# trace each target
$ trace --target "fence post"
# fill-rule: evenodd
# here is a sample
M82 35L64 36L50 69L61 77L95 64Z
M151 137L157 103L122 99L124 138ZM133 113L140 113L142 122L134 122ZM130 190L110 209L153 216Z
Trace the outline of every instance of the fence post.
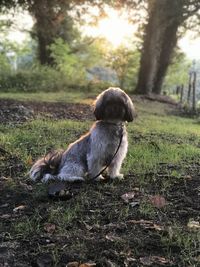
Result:
M187 102L189 107L190 101L191 91L192 83L191 85L192 81L192 72L190 72L189 75L188 89Z
M182 83L180 91L180 104L184 103L183 102L184 89L184 85Z
M193 112L196 112L196 71L193 72L193 78L192 87L193 91L192 89L193 92L192 107Z

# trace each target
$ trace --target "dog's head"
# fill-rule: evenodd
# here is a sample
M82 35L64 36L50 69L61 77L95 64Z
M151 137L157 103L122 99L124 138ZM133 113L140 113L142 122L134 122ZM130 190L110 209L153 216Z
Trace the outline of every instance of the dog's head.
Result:
M132 102L130 98L124 91L119 88L115 88L111 87L101 93L97 98L95 102L94 110L94 114L97 120L101 120L122 121L129 121L127 122L133 121L133 120L136 115L134 107Z

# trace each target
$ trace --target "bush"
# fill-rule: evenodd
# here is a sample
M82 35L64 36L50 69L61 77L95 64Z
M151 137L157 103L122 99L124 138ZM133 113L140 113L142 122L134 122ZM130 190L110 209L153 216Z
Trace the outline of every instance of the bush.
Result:
M76 82L76 77L72 80L67 77L64 73L57 70L53 68L40 66L29 70L21 70L17 72L10 72L5 75L0 75L0 91L15 91L28 92L47 91L45 92L53 91L66 90L74 85L78 84L78 86L82 86L86 84L86 82L79 79L78 78Z

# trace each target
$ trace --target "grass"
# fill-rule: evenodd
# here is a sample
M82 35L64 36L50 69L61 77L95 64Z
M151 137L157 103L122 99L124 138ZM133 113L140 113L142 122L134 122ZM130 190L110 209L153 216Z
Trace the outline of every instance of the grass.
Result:
M171 114L171 107L158 103L136 101L136 107L139 115L135 122L128 124L129 142L129 151L123 166L123 171L126 176L125 180L112 183L100 184L85 184L74 191L74 197L68 202L51 202L47 201L45 185L35 185L32 195L33 207L31 211L31 215L20 218L13 222L11 227L12 237L31 237L44 235L44 222L52 223L56 225L54 237L61 240L54 247L40 246L40 251L44 252L51 251L55 262L58 263L62 248L67 246L69 253L79 253L80 260L84 260L86 256L98 261L98 253L95 248L101 253L102 243L105 250L111 249L118 251L118 265L123 266L121 261L125 254L125 247L129 248L137 259L144 255L157 253L161 253L163 257L173 260L176 256L179 262L172 266L198 266L198 260L197 256L199 236L197 233L187 229L187 222L179 218L174 207L178 198L171 199L173 205L168 205L161 211L147 201L147 195L152 194L161 194L170 200L172 191L176 184L181 185L180 190L185 190L186 178L189 168L195 164L200 165L200 138L199 123L196 119L182 118ZM64 148L88 130L92 122L88 121L82 122L66 120L57 121L37 119L17 126L0 125L0 145L23 162L24 170L13 182L17 184L24 179L26 173L33 161L38 157L45 154L49 149ZM74 94L58 93L51 93L47 95L43 93L31 94L19 94L1 93L0 98L14 98L19 100L44 101L63 101L91 103L91 98L81 93ZM153 233L144 229L140 225L126 226L126 231L122 226L131 219L150 220L161 223L166 226L165 232ZM124 205L119 197L124 193L135 190L136 186L143 197L138 208L133 208L129 205ZM148 244L148 239L158 240L158 252ZM193 220L199 220L199 215L191 214ZM192 170L189 175L196 176L196 172ZM12 189L7 181L8 190ZM112 222L111 228L105 228ZM184 197L183 191L179 191L183 194L178 197ZM34 237L31 246L36 242ZM108 234L112 237L105 239ZM16 204L20 204L19 200Z
M89 94L86 99L86 94L83 92L77 92L70 91L72 92L59 91L61 92L50 92L46 93L44 92L28 93L14 92L16 93L11 92L3 93L5 92L0 92L0 99L10 99L22 101L34 101L53 102L62 102L79 103L83 103L90 104L92 100L91 100L89 96L88 98Z

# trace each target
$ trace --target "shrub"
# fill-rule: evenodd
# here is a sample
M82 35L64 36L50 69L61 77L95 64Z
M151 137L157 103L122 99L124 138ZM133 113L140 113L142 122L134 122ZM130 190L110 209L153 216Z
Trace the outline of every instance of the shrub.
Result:
M65 90L69 88L73 87L74 84L78 84L80 86L84 85L85 81L83 80L81 83L80 78L77 82L75 77L73 81L67 77L64 73L50 67L45 67L41 66L32 69L26 70L21 70L17 72L12 72L8 73L4 76L0 75L0 87L1 91L15 91L28 92L47 91L45 92L54 91Z

